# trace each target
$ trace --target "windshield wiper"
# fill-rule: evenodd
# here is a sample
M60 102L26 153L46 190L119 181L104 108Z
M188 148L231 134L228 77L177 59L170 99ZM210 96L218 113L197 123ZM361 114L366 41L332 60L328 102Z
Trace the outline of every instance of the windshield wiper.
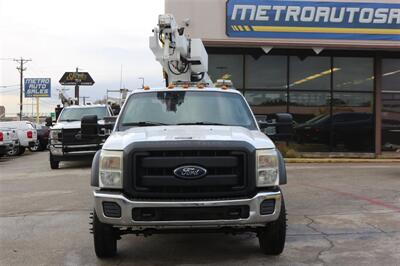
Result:
M226 124L212 122L200 121L198 122L193 122L179 123L176 125L214 125L229 126Z
M170 125L168 124L157 122L145 121L141 121L139 122L134 122L126 123L122 123L122 126L153 126L166 125Z
M60 120L60 122L66 121L67 122L79 121L81 120L73 119L62 119L64 120Z

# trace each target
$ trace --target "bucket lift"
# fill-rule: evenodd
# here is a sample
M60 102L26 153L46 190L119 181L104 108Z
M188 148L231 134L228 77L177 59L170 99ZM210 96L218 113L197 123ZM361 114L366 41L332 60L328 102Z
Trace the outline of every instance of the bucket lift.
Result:
M206 86L210 86L213 84L207 73L208 71L208 55L202 42L201 39L193 39L189 38L184 35L184 27L179 27L174 18L171 14L165 14L163 15L159 15L158 27L154 28L153 31L154 35L149 38L149 45L157 60L162 65L166 80L167 85L172 84L192 84L202 84Z

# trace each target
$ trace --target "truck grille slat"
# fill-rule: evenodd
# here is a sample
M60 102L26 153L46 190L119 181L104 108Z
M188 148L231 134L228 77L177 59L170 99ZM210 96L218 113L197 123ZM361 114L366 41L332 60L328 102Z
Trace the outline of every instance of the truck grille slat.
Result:
M172 157L146 157L142 158L142 162L141 163L142 167L149 168L158 168L175 167L178 160L182 165L194 162L199 165L206 165L209 167L220 167L229 168L234 167L238 165L238 158L234 156L221 156L217 157L217 156L212 157L194 156L176 156Z
M84 138L82 138L84 139L77 137L80 133L80 128L78 129L62 129L62 135L61 133L62 139L62 143L65 145L69 145L88 144L97 144L97 140L92 140Z
M185 187L190 186L233 186L238 184L238 175L226 175L222 176L218 175L208 175L202 179L186 180L179 179L174 176L168 175L162 175L158 176L146 175L142 177L142 185L150 187L155 186L160 186L161 183L164 187L179 186Z
M165 150L161 151L155 150L133 153L132 157L133 163L131 179L132 178L133 193L138 192L144 197L149 198L179 198L220 197L234 196L247 191L249 183L248 181L247 154L245 151L237 150ZM174 169L186 165L194 165L204 167L207 171L207 175L197 179L180 179L174 175Z

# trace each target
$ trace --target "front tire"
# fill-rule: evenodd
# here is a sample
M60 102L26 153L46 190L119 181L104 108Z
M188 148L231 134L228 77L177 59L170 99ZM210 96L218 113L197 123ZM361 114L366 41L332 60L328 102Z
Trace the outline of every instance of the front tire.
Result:
M55 160L51 154L50 155L50 160L49 158L50 162L50 165L51 169L59 169L59 165L60 161Z
M259 230L258 234L259 244L262 251L267 255L279 255L283 252L285 244L286 234L286 211L283 196L282 197L281 208L279 218L275 221L268 224L263 228Z
M93 230L94 246L95 252L97 257L102 258L107 258L115 256L117 253L117 239L118 237L116 233L114 228L110 225L100 222L97 216L95 211L93 211L93 219L92 217L93 225Z
M33 146L28 148L31 152L35 152L39 151L40 147L40 142L37 140Z

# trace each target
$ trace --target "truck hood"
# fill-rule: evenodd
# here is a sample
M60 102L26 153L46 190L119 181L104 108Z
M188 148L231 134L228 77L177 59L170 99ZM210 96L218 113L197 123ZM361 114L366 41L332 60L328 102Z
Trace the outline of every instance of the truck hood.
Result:
M123 150L130 144L134 142L149 141L173 141L202 140L209 141L213 140L220 141L244 141L249 143L258 149L267 149L275 147L274 143L264 134L257 130L249 130L243 127L233 126L188 126L159 126L135 127L122 131L117 131L112 133L103 146L103 149L114 150Z
M50 129L80 129L81 127L81 121L74 121L68 122L64 121L62 122L58 122ZM104 125L104 120L100 120L99 119L98 124L103 125Z

